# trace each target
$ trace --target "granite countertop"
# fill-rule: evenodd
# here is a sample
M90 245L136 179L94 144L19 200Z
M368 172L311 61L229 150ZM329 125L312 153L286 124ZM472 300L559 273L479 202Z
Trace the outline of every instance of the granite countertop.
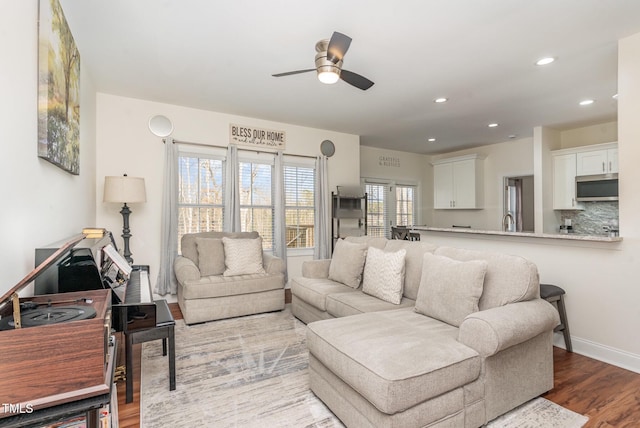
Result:
M621 237L610 237L606 235L588 235L571 233L567 234L555 233L512 232L508 232L495 230L479 230L464 228L443 228L423 226L414 226L413 230L419 231L438 232L448 232L474 234L487 235L509 236L533 238L559 239L566 240L586 241L607 242L619 242L624 239Z

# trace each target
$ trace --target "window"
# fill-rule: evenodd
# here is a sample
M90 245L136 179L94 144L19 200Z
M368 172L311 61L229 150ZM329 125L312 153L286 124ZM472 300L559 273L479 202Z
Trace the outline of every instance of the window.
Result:
M179 154L178 163L178 243L184 234L211 231L222 231L224 214L223 175L223 160L196 154Z
M380 179L365 179L365 190L367 194L368 211L367 215L368 227L368 234L372 236L379 236L390 237L391 226L412 226L416 224L416 204L417 186L413 185L397 184L391 181L387 181Z
M315 172L313 167L291 166L284 166L284 173L285 201L285 220L287 248L314 248L314 243L315 207L314 206Z
M257 231L263 239L263 248L266 250L273 250L273 225L274 217L273 194L272 177L273 165L266 163L260 163L253 161L248 162L244 161L239 161L241 231Z
M415 217L415 198L416 186L396 185L396 225L401 226L413 226Z
M225 209L225 187L230 183L225 183L226 162L223 150L196 150L178 153L178 238L179 246L183 234L211 231L223 231L225 215L231 215ZM263 249L273 251L275 202L274 157L273 153L260 153L244 151L239 160L238 169L241 231L257 231L263 239ZM306 249L313 248L315 244L315 163L313 159L296 158L285 156L284 174L285 218L285 233L287 248Z
M387 190L388 186L383 184L367 183L365 185L365 191L367 194L367 235L382 237L389 236L390 227L388 220L388 213Z

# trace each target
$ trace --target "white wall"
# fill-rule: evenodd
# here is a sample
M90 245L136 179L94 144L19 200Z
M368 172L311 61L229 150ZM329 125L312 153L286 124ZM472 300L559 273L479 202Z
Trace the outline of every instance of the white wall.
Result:
M484 208L480 210L433 210L432 221L428 226L439 227L450 227L454 225L470 225L473 229L492 230L501 230L501 224L503 213L503 178L509 176L533 175L534 171L533 164L533 138L524 138L480 147L432 156L430 160L436 160L476 153L484 157ZM429 185L433 184L433 168L429 165L430 176Z
M612 121L599 124L561 131L561 135L560 148L570 148L618 141L618 125L617 121Z
M578 242L530 238L477 236L464 238L454 233L427 233L422 237L438 244L470 248L494 250L521 255L530 259L538 265L541 282L556 284L567 290L566 301L574 351L640 372L640 342L637 328L640 324L640 288L638 284L638 272L640 268L640 223L637 216L640 211L640 194L635 188L640 178L640 170L637 165L640 154L640 122L636 119L640 108L640 33L619 41L618 86L620 95L618 103L618 126L620 185L620 228L623 241L619 243ZM558 336L556 343L563 344Z
M161 206L163 171L163 141L148 130L148 121L154 115L163 114L173 122L174 130L172 136L175 140L222 146L227 146L229 139L228 130L231 123L286 131L287 144L285 153L315 156L320 154L320 143L326 139L332 140L336 147L335 155L329 159L329 185L332 190L338 185L358 185L360 176L359 159L359 136L207 111L106 94L97 93L97 158L95 191L97 195L96 206L96 225L112 230L121 248L122 217L119 204L102 203L104 176L126 174L145 178L148 203L131 205L130 225L132 236L130 243L134 263L150 265L152 287L156 283L160 253ZM296 257L292 255L288 258L289 276L300 275L301 260L310 260L311 256Z
M34 249L81 232L82 228L94 225L95 215L95 91L90 77L83 66L81 70L81 90L80 175L74 176L37 157L37 44L38 0L3 0L0 18L0 58L4 58L0 78L0 113L3 135L2 140L3 154L0 158L0 176L4 205L0 213L0 270L2 278L0 285L1 295L21 280L34 266ZM32 292L29 288L25 294Z

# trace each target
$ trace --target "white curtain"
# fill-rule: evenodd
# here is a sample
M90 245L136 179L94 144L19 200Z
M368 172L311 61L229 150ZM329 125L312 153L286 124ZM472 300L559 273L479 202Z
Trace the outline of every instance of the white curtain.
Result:
M171 137L164 140L165 145L163 190L161 219L161 255L159 267L159 272L155 289L156 295L177 294L177 282L174 273L173 267L174 261L177 255L178 201L178 149Z
M327 259L331 257L331 238L330 234L331 228L330 206L331 200L328 183L328 158L324 156L317 156L315 166L316 173L315 194L315 225L316 233L315 237L316 243L314 250L314 259Z
M239 167L237 146L230 144L227 150L225 173L225 212L223 229L227 232L241 232L240 203Z
M274 194L274 238L273 236L274 255L281 258L284 262L286 267L287 256L286 253L286 228L285 203L284 176L284 159L282 151L278 151L275 159L274 172L274 181L275 185ZM285 271L285 282L287 281L286 270Z

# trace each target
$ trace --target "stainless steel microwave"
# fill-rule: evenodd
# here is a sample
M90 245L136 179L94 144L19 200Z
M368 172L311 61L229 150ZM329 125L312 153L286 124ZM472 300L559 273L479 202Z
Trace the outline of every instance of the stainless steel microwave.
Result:
M576 200L580 202L591 201L616 201L619 199L618 188L618 176L617 172L612 174L605 174L582 176L577 176L575 180L576 182Z

